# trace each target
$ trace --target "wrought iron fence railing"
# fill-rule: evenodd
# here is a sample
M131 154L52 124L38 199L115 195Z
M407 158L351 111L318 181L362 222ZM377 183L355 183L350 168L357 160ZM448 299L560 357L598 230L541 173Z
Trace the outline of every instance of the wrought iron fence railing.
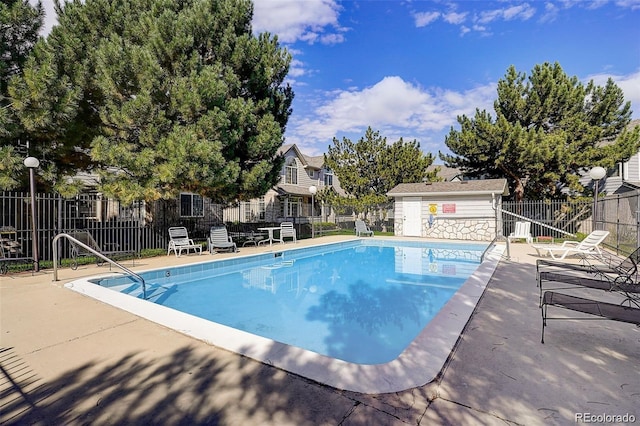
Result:
M225 224L232 234L244 235L261 227L277 225L284 221L293 222L299 238L310 238L313 230L316 236L339 230L353 230L356 214L348 211L335 211L331 206L317 203L315 209L311 210L311 203L304 203L291 215L286 215L281 205L274 203L268 205L258 202L242 202L229 205L218 204L205 199L195 208L188 209L177 200L163 200L150 203L137 202L131 205L125 205L97 194L82 194L72 198L65 198L58 194L40 193L36 195L36 228L39 260L53 260L52 241L57 234L74 230L87 230L104 250L114 249L138 252L147 249L166 249L168 242L168 228L174 226L185 226L196 241L205 241L212 225ZM30 200L30 193L0 192L0 240L11 245L24 256L32 256L32 242ZM393 232L393 204L386 206L372 206L368 217L370 225L374 230ZM58 251L60 258L70 257L70 245L65 241L60 241Z

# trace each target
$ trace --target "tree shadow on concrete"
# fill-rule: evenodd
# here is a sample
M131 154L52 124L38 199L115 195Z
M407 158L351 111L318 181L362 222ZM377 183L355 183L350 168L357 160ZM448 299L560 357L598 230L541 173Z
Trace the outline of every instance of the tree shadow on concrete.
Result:
M75 424L151 424L192 425L254 424L269 425L331 425L348 424L355 425L415 423L423 415L428 400L419 388L386 396L366 395L337 390L238 355L233 355L200 342L181 348L166 356L150 357L146 354L133 353L118 359L100 360L99 357L71 369L45 384L11 348L2 349L0 400L2 407L0 423L8 425L40 424L44 425Z
M483 414L506 423L525 424L566 424L575 422L575 413L635 414L638 419L640 403L640 353L637 346L640 341L640 329L631 325L612 321L557 321L550 323L545 332L545 344L540 343L542 323L536 277L535 265L512 262L501 262L467 326L443 375L439 396L448 402L464 407L471 407L481 419ZM462 424L474 421L461 413L456 419L446 404L440 405L436 402L430 409L430 420L438 421L438 406L444 407L449 420ZM576 288L574 294L589 298L604 298L607 292Z

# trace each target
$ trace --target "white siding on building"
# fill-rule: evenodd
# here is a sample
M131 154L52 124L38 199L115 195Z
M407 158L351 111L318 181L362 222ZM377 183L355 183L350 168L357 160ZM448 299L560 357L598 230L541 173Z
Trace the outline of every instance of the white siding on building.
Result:
M423 197L424 204L426 205L426 212L427 216L430 214L429 205L434 204L437 206L437 216L445 218L467 218L495 216L495 213L493 209L491 199L485 195L478 196L472 195L467 196L460 196L456 198L437 198ZM450 206L455 206L455 213L446 213L442 210L444 205Z

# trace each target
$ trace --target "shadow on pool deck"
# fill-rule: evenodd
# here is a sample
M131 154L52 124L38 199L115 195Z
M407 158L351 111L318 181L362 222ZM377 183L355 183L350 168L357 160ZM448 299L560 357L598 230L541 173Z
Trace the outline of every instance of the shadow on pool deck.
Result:
M513 244L511 261L502 260L438 382L392 394L367 395L333 389L244 357L217 348L63 288L70 279L106 272L109 268L85 267L76 271L60 270L61 282L51 283L52 271L1 277L1 348L0 424L255 424L265 425L524 424L531 425L574 424L576 413L632 415L640 422L640 329L631 325L607 321L558 321L549 323L544 346L540 342L541 321L535 278L535 251L524 244ZM163 257L136 262L136 270L231 256L232 255ZM268 248L243 248L242 255L270 249ZM317 239L326 243L341 238Z

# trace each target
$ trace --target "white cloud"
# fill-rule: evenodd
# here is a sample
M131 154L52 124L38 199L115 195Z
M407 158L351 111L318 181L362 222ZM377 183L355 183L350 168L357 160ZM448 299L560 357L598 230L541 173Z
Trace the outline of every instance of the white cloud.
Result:
M54 4L54 0L42 0L42 4L45 12L45 17L42 29L41 28L40 35L45 36L49 34L53 26L58 24L57 15L55 11ZM38 0L29 0L30 4L35 6L38 2Z
M465 21L468 14L467 12L461 13L451 12L444 15L443 14L443 18L447 23L457 25L461 24Z
M629 8L633 10L639 10L640 8L640 0L618 0L614 3L618 6L624 8Z
M429 148L433 151L444 149L442 133L457 125L457 115L474 116L476 108L491 110L496 94L496 85L492 83L462 92L438 88L426 89L408 82L397 76L387 76L373 86L362 89L341 90L327 93L319 106L311 113L304 117L293 115L289 123L287 134L287 143L296 143L311 153L322 152L332 138L352 134L363 135L365 129L370 126L393 141L402 136L406 139L417 138L425 149ZM437 143L429 142L437 138Z
M438 12L420 12L412 14L414 18L416 27L420 28L428 25L438 19L442 15Z
M294 59L292 59L289 70L288 77L293 77L293 78L302 76L308 74L308 71L304 68L304 64L300 60Z
M536 9L531 6L527 3L498 9L494 9L475 12L471 18L472 25L465 24L469 19L471 12L467 11L461 12L457 11L458 2L447 5L451 10L448 12L440 12L436 11L426 12L414 12L413 15L416 27L423 27L432 23L441 18L443 21L452 25L460 25L461 35L464 35L472 31L483 33L483 35L491 35L490 31L487 25L496 21L529 20L536 14ZM553 6L552 2L547 4ZM468 5L473 3L465 3Z
M508 8L504 10L504 20L511 20L515 19L526 20L530 19L534 14L535 16L536 9L527 4L523 4L521 5L515 6Z
M444 88L424 88L408 82L397 76L388 76L372 86L363 89L353 88L326 93L313 111L303 117L297 116L295 111L289 122L287 134L287 143L295 143L311 155L319 155L324 152L333 138L345 136L355 140L362 136L367 127L371 126L374 130L378 130L392 142L402 137L406 140L417 139L425 151L435 153L448 150L444 144L444 137L451 127L458 129L457 117L461 115L474 117L476 108L493 113L493 103L497 96L495 82L462 91L457 91ZM604 73L588 76L584 82L592 80L599 85L604 85L608 78L612 78L619 87L624 91L625 101L630 101L634 110L633 119L640 118L640 70L628 75L617 75Z
M486 24L501 19L506 21L515 20L513 19L527 20L535 15L536 9L525 3L520 5L506 8L490 10L481 12L476 20L481 24Z
M347 30L338 24L338 18L340 7L334 0L307 0L303 1L293 0L254 0L254 15L252 24L255 33L268 32L278 35L279 42L292 43L298 40L314 43L318 41L329 44L335 44L344 40L343 32ZM327 33L329 27L334 31Z
M559 9L554 3L548 2L546 3L545 4L545 11L543 15L540 19L540 22L544 23L553 22L557 17L559 13Z
M621 88L624 93L625 101L630 101L632 105L633 115L633 119L640 119L640 68L636 72L628 75L617 75L605 73L596 74L588 76L585 80L585 83L592 79L596 85L604 86L610 77L615 82L617 86Z

